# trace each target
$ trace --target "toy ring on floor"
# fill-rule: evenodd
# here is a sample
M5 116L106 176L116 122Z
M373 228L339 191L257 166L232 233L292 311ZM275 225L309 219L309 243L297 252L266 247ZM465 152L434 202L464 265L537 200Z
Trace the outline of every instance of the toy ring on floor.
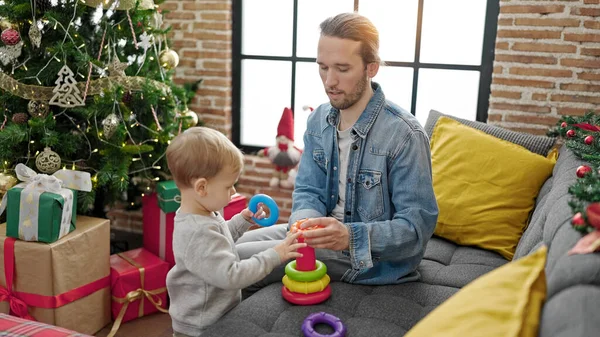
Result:
M288 275L284 275L282 279L282 283L291 291L296 293L309 294L318 292L322 291L330 284L330 278L327 274L320 279L315 281L305 282L297 281L290 279Z
M319 292L308 294L295 293L291 291L284 286L282 286L282 297L289 302L294 304L301 305L313 305L318 304L328 299L331 294L331 289L329 284L324 290Z
M315 261L316 268L312 271L298 271L296 268L297 260L293 260L288 263L285 268L285 273L291 280L304 282L308 282L320 280L327 272L327 268L325 264L318 260Z
M319 313L314 313L307 316L302 325L301 329L305 337L346 337L346 327L339 318L333 315L323 312L317 312ZM314 330L314 326L320 323L326 324L334 329L334 333L325 335L319 333Z
M252 220L261 226L266 227L270 226L276 223L279 217L279 211L278 207L276 203L272 198L267 195L263 194L256 194L249 200L248 208L251 212L256 213L258 209L258 204L261 203L268 207L270 214L268 218L258 219L252 216Z

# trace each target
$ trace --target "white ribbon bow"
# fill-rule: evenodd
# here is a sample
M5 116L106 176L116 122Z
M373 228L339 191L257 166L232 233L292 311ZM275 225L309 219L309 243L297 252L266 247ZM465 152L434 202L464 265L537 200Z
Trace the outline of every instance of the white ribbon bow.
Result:
M45 192L55 193L59 192L62 188L66 188L88 192L92 190L92 185L89 172L78 171L62 169L56 172L52 175L42 174L38 174L33 170L22 163L16 165L15 170L18 179L23 182L14 187L23 187L23 193L28 193L34 190ZM0 216L5 211L8 193L5 193L0 204Z

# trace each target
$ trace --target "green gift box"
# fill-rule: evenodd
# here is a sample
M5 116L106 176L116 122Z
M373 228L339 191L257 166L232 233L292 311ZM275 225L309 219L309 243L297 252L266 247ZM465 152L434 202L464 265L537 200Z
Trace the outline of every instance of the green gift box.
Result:
M39 199L36 206L29 194L25 196L22 194L23 188L18 187L14 187L7 191L7 225L6 236L28 241L38 241L47 243L51 243L56 241L63 236L75 230L75 225L77 209L77 193L67 189L63 189L58 193L44 192L39 195ZM66 213L70 214L68 217Z
M157 184L158 203L163 212L168 213L174 212L180 207L181 199L181 195L174 181L170 180L171 181L164 181Z
M6 236L28 241L38 241L48 243L55 242L75 229L75 225L77 209L77 192L72 190L77 190L89 192L92 188L90 174L86 172L62 169L52 175L38 174L22 163L16 165L15 170L18 179L23 182L8 190L3 197L0 206L0 215L7 209L7 223Z

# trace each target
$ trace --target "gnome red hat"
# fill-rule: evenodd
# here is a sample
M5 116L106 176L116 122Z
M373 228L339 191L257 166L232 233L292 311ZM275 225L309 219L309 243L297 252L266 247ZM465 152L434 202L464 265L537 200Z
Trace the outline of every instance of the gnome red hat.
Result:
M284 136L293 141L294 139L294 125L293 114L292 110L286 107L284 110L281 118L277 128L277 137Z

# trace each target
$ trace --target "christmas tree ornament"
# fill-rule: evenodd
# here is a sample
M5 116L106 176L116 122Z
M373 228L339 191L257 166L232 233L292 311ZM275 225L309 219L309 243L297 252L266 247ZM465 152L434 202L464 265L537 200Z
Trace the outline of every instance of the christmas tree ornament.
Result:
M108 71L110 76L113 77L121 77L126 76L125 74L125 70L128 66L128 63L124 62L121 62L115 54L115 58L114 56L112 62L108 67Z
M0 38L4 44L9 46L16 45L22 40L18 31L12 28L8 28L8 29L3 30L0 36Z
M23 113L15 113L12 117L12 121L17 124L24 124L27 122L28 118L27 114Z
M0 62L5 66L11 63L14 63L21 54L22 52L23 42L21 41L14 45L8 45L0 47Z
M592 167L586 165L582 165L577 168L576 173L577 177L582 178L587 174L592 171Z
M49 106L46 102L33 100L28 102L28 111L31 116L35 118L45 118L48 114L50 110Z
M117 129L119 124L119 120L116 114L112 113L108 116L102 121L104 136L106 139L110 139L115 133Z
M0 172L0 195L4 194L10 189L15 186L17 182L18 182L16 178L11 175L6 173Z
M182 121L184 129L185 128L187 128L192 127L197 125L199 121L198 115L193 111L188 109L186 109L186 110L178 115L178 118Z
M149 21L149 25L153 28L156 29L160 29L163 23L163 18L162 14L158 11L157 11L150 17Z
M592 145L594 141L594 137L590 135L589 135L587 136L586 136L584 140L585 144L590 145Z
M30 26L30 27L28 35L32 44L35 48L39 48L41 44L41 40L42 36L40 31L36 24L35 23Z
M589 224L595 228L595 229L600 230L600 202L594 202L589 205L586 209L586 213L587 219Z
M566 128L568 126L566 122L562 122L561 124L561 128Z
M48 174L52 174L61 168L61 158L56 152L52 151L50 147L45 147L43 151L37 155L35 163L38 170L43 173Z
M168 70L175 68L178 64L179 62L179 58L178 54L174 51L169 49L164 49L159 55L159 62L162 67Z
M570 129L572 130L568 130L566 133L566 136L569 138L575 137L576 134L574 130Z
M578 212L577 213L573 215L571 222L574 228L575 227L580 227L585 225L585 220L583 217L582 213Z
M83 106L86 104L83 100L79 89L78 89L74 74L68 66L64 65L58 73L58 79L55 81L56 85L53 91L54 95L48 104L56 105L67 108L78 106Z

